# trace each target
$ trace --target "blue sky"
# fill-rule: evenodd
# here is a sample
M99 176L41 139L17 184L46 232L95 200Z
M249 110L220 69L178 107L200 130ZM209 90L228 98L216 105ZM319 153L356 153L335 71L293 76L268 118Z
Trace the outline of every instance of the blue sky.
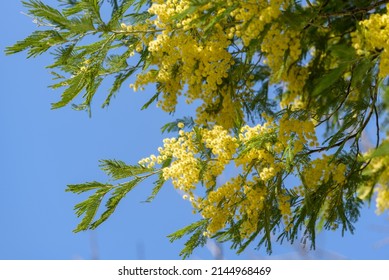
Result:
M0 11L0 25L2 37L0 41L1 92L0 97L0 172L1 176L0 195L0 259L89 259L93 258L110 259L179 259L178 253L182 247L182 242L170 243L166 236L196 219L186 201L167 184L153 203L140 203L150 195L153 180L144 182L126 197L111 218L94 232L72 233L79 220L74 216L73 206L84 198L64 191L67 185L95 180L104 182L107 178L98 168L98 159L120 159L130 163L155 152L161 141L160 127L182 115L171 116L152 106L145 112L139 108L153 95L152 86L145 91L135 93L125 84L108 109L99 109L109 84L100 90L93 107L92 119L86 113L74 111L70 107L52 111L49 104L58 100L60 93L46 87L52 83L49 71L44 67L50 63L50 57L46 55L33 59L26 59L25 53L9 56L4 55L4 48L25 37L36 28L31 19L21 13L24 9L19 1L7 1ZM373 206L364 210L354 235L347 233L343 239L340 232L320 234L318 240L318 250L307 254L297 245L276 246L272 256L267 256L264 250L256 251L249 249L238 257L223 244L223 254L227 259L305 258L389 259L389 222L387 213L377 217ZM212 259L211 246L198 250L191 258Z

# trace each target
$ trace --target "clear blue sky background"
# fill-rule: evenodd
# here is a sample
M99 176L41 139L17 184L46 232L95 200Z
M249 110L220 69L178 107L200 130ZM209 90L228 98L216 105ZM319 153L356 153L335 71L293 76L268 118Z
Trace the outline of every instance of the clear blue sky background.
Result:
M21 13L24 9L19 1L5 1L0 12L0 28L1 32L0 47L1 86L0 103L0 228L0 259L89 259L93 258L110 259L177 259L183 242L170 243L166 236L196 219L189 206L168 183L153 203L141 203L151 193L152 181L144 183L127 196L110 219L95 231L75 234L71 231L79 221L74 214L73 208L83 197L64 192L66 185L94 180L103 181L107 179L98 167L98 159L119 159L132 163L154 152L161 143L160 127L182 115L170 116L153 107L146 111L139 110L153 93L151 87L144 92L134 93L126 84L107 110L99 108L109 85L101 89L94 105L92 119L85 113L66 108L52 111L49 104L58 100L60 92L49 89L48 85L52 83L49 71L44 67L50 63L49 55L27 60L25 53L5 57L4 48L23 38L36 29L31 19ZM317 242L318 251L306 253L299 244L276 246L272 256L268 257L263 249L258 251L249 249L238 257L223 244L223 254L226 259L306 258L389 259L389 224L387 212L380 216L374 214L374 205L370 208L364 208L355 235L347 233L343 239L340 232L320 234ZM213 259L211 246L196 251L192 259ZM48 4L56 2L45 0Z

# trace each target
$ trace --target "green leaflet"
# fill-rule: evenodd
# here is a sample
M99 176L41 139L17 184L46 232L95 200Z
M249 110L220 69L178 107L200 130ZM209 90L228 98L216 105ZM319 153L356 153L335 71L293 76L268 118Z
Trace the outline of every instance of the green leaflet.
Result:
M122 85L137 69L136 67L131 67L127 69L126 68L125 72L120 73L115 76L115 79L109 93L102 106L103 107L105 107L109 105L112 98L120 89Z
M112 179L117 180L135 176L147 173L154 171L154 169L152 168L147 168L140 165L128 165L123 162L124 161L116 160L101 160L100 168L109 175Z
M252 188L266 187L267 192L264 205L253 222L253 231L241 237L243 225L250 216L244 213L230 218L224 228L211 237L232 244L231 248L240 253L258 238L258 246L264 245L270 254L275 234L280 232L278 241L286 240L292 243L303 233L303 242L310 240L314 248L317 228L329 229L335 224L341 226L342 231L353 231L353 223L358 219L360 202L355 195L356 186L368 182L371 196L379 174L361 174L364 167L359 161L361 152L359 146L362 133L376 116L376 134L379 139L379 121L385 116L381 112L389 107L388 88L376 86L386 81L377 77L382 50L377 48L361 55L354 50L353 33L358 30L359 22L374 13L387 13L384 7L366 0L340 4L336 1L303 7L300 1L291 1L290 6L283 6L278 17L272 19L260 30L250 30L256 17L246 20L234 12L242 4L236 1L232 5L219 1L201 9L211 1L191 0L182 12L171 18L167 37L186 33L190 42L195 39L199 46L214 34L215 28L232 35L223 50L227 50L233 62L214 90L215 94L201 105L208 114L216 114L230 107L238 112L235 125L229 132L238 138L241 126L260 124L265 121L261 114L265 112L274 118L275 133L262 133L247 143L240 143L237 158L242 157L249 152L270 147L277 143L277 123L284 114L304 120L314 118L319 131L326 126L326 135L321 147L305 147L297 154L293 154L295 131L276 160L284 164L276 176L264 182L258 181ZM60 100L52 104L53 109L71 105L76 109L90 110L91 104L104 80L112 82L102 107L108 105L124 83L141 71L156 75L162 66L143 42L144 36L151 40L164 32L151 22L159 16L149 14L148 8L153 2L146 0L89 0L63 1L65 8L57 9L47 5L42 1L33 0L23 2L29 13L41 29L6 49L7 55L25 51L30 58L50 51L55 61L49 66L57 83L51 87L63 89ZM66 191L78 194L90 193L85 200L75 206L76 215L82 218L75 231L95 229L113 214L124 197L142 181L156 174L153 190L145 202L153 201L165 182L162 169L170 166L175 159L169 158L164 161L159 169L127 164L119 160L101 160L100 167L109 177L108 183L93 182L69 185ZM200 124L189 116L169 123L162 127L162 132L178 132L177 122L183 122L186 130L193 129L199 173L199 185L206 180L213 180L202 193L206 196L219 187L218 179L204 176L216 159L201 137L200 130L212 128L218 121L208 120ZM335 161L347 165L345 183L334 183L330 180L311 189L304 182L304 168L310 164L310 158L322 153L330 153ZM281 26L280 35L289 30L295 32L302 52L295 61L289 61L293 47L284 45L282 54L274 52L275 58L284 64L278 69L271 69L265 63L274 54L262 52L262 44L272 30L270 26ZM209 221L202 219L168 236L173 241L189 235L181 254L185 259L198 247L204 245L208 237L204 235ZM180 79L186 66L194 67L184 71L201 71L209 66L201 56L188 63L178 55L172 62L171 78ZM290 196L293 226L283 227L283 219L277 195L284 191ZM308 106L293 111L291 107L282 111L277 102L287 94L293 94ZM272 165L255 158L248 165L247 172L238 175L246 181L260 174L261 169ZM157 82L157 91L141 109L146 109L159 98L164 98L169 88L169 80ZM300 177L306 196L301 196L286 184L288 175ZM286 81L281 80L293 67L302 68L295 75L304 75L305 83L298 81L293 89L293 79ZM121 27L122 22L127 25L147 24L140 36ZM204 76L197 81L199 91L212 84L212 75L205 71ZM384 141L370 157L389 155L389 145ZM243 44L243 35L258 31L257 36L247 44ZM182 80L182 95L184 99L189 80ZM222 65L227 57L213 61L214 66ZM236 206L248 198L243 192ZM231 97L231 105L226 104L226 96ZM180 21L189 19L189 27ZM218 47L217 40L208 48ZM112 18L105 20L105 16L110 14ZM174 28L181 28L176 34ZM162 58L169 53L161 53ZM259 4L252 1L249 5ZM72 103L81 99L79 104Z
M31 35L11 46L6 48L5 53L8 55L14 54L23 51L28 50L27 58L38 56L49 50L53 46L60 43L64 43L67 39L62 36L62 34L55 30L46 30L44 31L34 31Z
M121 86L136 70L148 66L143 62L147 61L147 48L141 52L139 61L133 66L127 63L134 46L140 39L134 36L120 32L120 24L127 15L130 8L134 5L145 5L146 1L121 1L119 7L116 1L112 2L112 17L108 24L104 22L101 16L101 11L104 1L96 0L83 0L65 3L62 11L37 0L23 1L23 5L28 9L28 14L32 16L35 22L46 30L34 31L31 35L17 42L13 46L7 47L5 51L8 55L23 51L28 51L27 57L35 57L51 50L55 60L48 68L55 68L53 79L63 80L55 84L51 88L65 87L60 100L52 104L53 110L70 104L76 97L82 94L83 101L78 105L72 105L75 109L89 111L94 96L105 78L111 75L116 76L113 85L106 98L103 107L108 105L112 96L119 91ZM133 23L143 22L151 16L145 12L139 10L139 6L131 17Z
M192 253L194 249L200 246L204 246L206 242L207 238L203 234L206 230L207 225L208 221L204 219L202 219L187 226L177 231L172 234L168 235L170 242L180 239L186 235L192 234L190 238L186 241L184 249L180 252L180 256L184 259L188 258Z
M68 8L63 9L63 14L68 17L75 15L79 13L84 12L83 11L92 16L91 18L92 18L95 23L100 25L100 24L104 25L104 23L101 17L100 10L100 6L102 2L101 0L83 0L75 2L72 6L71 4Z
M342 64L341 64L336 68L330 70L321 77L317 82L312 94L314 96L321 94L326 94L326 90L332 87L344 73L348 66L348 64L344 63Z
M178 132L179 130L178 125L179 123L183 123L185 128L189 129L193 128L195 124L194 121L195 120L191 117L184 117L179 119L178 119L173 122L168 123L164 125L161 129L162 134L163 133L168 132Z
M384 90L383 97L384 105L387 110L389 110L389 86L387 85L383 87L383 92Z
M52 104L52 109L55 109L60 108L65 106L77 96L86 86L87 85L86 72L83 72L78 75L72 78L68 79L65 83L68 84L68 88L64 91L61 97L61 100L57 102ZM64 82L61 82L61 84L64 84Z
M27 1L22 1L23 5L29 9L29 14L30 14L35 17L39 20L44 20L62 29L67 29L70 25L70 21L60 12L56 9L43 3L42 1L35 0L34 0Z
M142 107L141 110L145 110L146 109L157 100L158 100L158 98L160 94L160 92L158 92L152 96Z
M104 186L100 188L92 195L86 200L82 202L77 204L74 209L78 217L84 215L84 216L74 231L75 232L77 232L89 229L104 197L111 189L111 187L109 186Z
M386 143L382 143L368 158L372 158L376 157L385 156L389 155L389 142L384 142Z
M127 179L129 180L122 183L112 184L106 184L94 181L81 184L76 184L68 185L67 191L79 194L91 191L95 192L86 199L74 207L77 217L84 216L74 231L77 232L96 228L109 218L114 212L122 199L136 186L141 182L151 176L159 172L159 180L154 182L155 186L152 194L148 199L149 202L155 197L163 185L165 181L163 180L162 173L152 168L148 168L140 165L128 165L122 161L118 160L100 160L100 168L113 180L118 180ZM170 165L172 159L168 159L161 165L164 167ZM101 215L96 219L96 214L101 208L105 209ZM106 197L107 199L105 204L102 208L101 203Z
M142 178L136 178L128 182L118 185L113 192L111 196L108 200L105 206L107 210L103 212L99 218L89 225L89 229L94 229L97 227L111 216L111 215L115 210L119 203L126 195L129 192L139 183L144 179Z
M346 63L351 62L355 59L355 54L356 56L355 50L353 47L345 44L338 44L334 45L331 45L328 49L328 50L331 54L332 55L336 57L341 61Z
M115 28L120 25L120 22L122 18L128 9L132 6L135 1L136 0L124 0L118 8L113 11L111 18L107 24L107 28Z
M119 185L104 184L97 182L93 182L81 184L69 185L66 191L79 194L85 192L94 190L96 192L91 195L85 200L77 204L74 209L77 217L83 216L82 220L75 229L74 232L77 232L95 228L109 218L115 210L121 200L138 184L145 178L143 177L136 177L136 178L124 183L118 184ZM108 195L110 196L105 205L105 211L101 214L99 218L95 218L98 211L101 207L102 200Z

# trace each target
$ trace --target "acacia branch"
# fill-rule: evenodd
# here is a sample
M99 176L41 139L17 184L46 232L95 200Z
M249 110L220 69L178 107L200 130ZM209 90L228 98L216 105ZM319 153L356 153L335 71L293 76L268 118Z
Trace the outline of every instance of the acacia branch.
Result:
M307 154L313 154L311 153L326 151L333 148L338 147L342 145L348 141L352 139L354 139L365 129L374 113L378 113L376 111L376 105L377 97L376 93L371 97L372 99L372 103L370 107L370 110L365 120L356 132L352 134L332 145L318 148L317 149L309 150Z

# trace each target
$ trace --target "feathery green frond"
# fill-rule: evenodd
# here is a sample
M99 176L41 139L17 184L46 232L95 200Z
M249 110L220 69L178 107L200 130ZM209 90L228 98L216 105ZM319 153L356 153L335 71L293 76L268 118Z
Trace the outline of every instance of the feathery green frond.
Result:
M180 252L180 256L181 256L185 259L189 257L193 252L194 248L205 246L207 239L204 234L206 231L206 227L208 222L206 219L202 219L187 226L179 230L172 234L168 235L170 242L174 242L175 240L183 238L184 236L192 234L190 238L186 241L184 249Z
M314 249L318 231L340 229L343 235L346 231L353 233L363 199L370 202L376 190L379 212L389 208L387 181L389 147L386 132L388 123L389 93L389 43L382 39L389 35L385 21L389 14L386 1L312 1L216 1L196 0L184 1L120 0L61 0L59 9L38 0L22 2L40 29L6 49L7 55L26 51L29 58L50 52L54 61L48 66L56 82L50 88L63 90L60 99L52 104L53 110L69 105L76 109L91 112L92 103L105 81L111 82L102 105L107 106L125 83L134 77L131 87L136 90L155 83L155 91L148 96L142 110L156 104L168 113L177 113L183 98L190 105L189 115L168 123L161 128L162 133L178 133L177 137L166 139L157 154L143 160L141 164L130 165L118 160L102 160L99 165L109 178L107 184L97 182L69 185L67 191L78 194L93 192L90 196L75 206L76 215L83 218L75 231L95 229L110 217L127 194L137 185L155 175L152 191L146 202L152 201L169 179L189 200L194 212L201 215L200 220L170 235L171 242L189 235L181 254L185 259L198 247L203 246L209 237L229 244L238 254L251 245L262 246L271 254L274 242L294 242L299 238ZM365 152L362 143L367 133L376 139L370 152ZM236 174L229 176L227 171L233 167Z
M23 5L28 8L28 13L33 16L38 20L38 25L41 20L44 25L45 21L46 21L51 24L55 27L63 29L67 29L70 25L70 21L58 10L50 6L45 4L41 1L37 0L32 0L28 1L22 1Z
M85 72L81 72L81 73L72 78L60 83L61 86L68 86L68 87L63 93L61 97L61 100L55 103L53 103L51 108L54 109L60 108L65 106L70 102L86 87L87 83L86 73Z
M83 218L74 231L75 232L77 232L89 229L94 219L102 201L104 197L111 189L111 187L105 187L107 186L100 188L92 195L86 200L76 205L75 208L76 215L79 217L83 215Z
M116 160L101 160L100 168L115 180L118 180L139 175L152 172L155 169L151 168L147 168L143 166L139 165L128 165L123 162L124 161Z
M181 118L174 121L166 124L161 128L161 132L163 133L168 132L168 133L172 132L176 132L179 130L178 125L179 123L183 123L184 125L187 129L191 129L195 126L194 119L191 117L183 117L185 118Z
M107 187L107 185L99 182L93 181L95 182L90 182L82 184L80 184L68 185L66 191L71 192L78 194L89 191L97 189L99 189Z
M151 195L147 198L145 202L151 202L156 196L159 192L163 186L165 184L166 180L163 175L163 171L159 173L158 178L154 183L154 186ZM169 157L165 160L164 160L161 166L161 170L171 165L172 159L173 158Z
M11 46L6 48L5 53L9 55L28 50L28 54L27 57L34 57L46 52L52 47L58 44L62 44L66 42L66 38L63 37L62 34L55 30L47 30L43 31L34 31L31 35Z
M88 229L94 229L109 218L112 215L119 203L127 194L129 192L138 184L144 179L142 178L136 178L128 182L116 186L107 202L105 206L107 210L103 212L100 217L93 222L93 224L91 220L87 220L90 222Z

